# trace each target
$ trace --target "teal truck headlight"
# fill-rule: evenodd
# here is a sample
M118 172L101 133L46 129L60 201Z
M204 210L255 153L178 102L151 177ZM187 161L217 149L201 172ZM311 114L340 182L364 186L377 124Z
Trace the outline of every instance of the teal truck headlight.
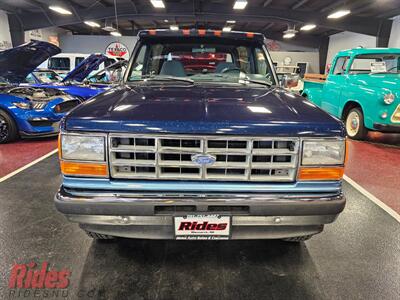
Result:
M394 94L390 93L385 95L384 96L384 103L388 105L392 104L394 102L395 98Z
M343 165L345 160L346 144L344 139L334 140L325 140L303 140L303 148L302 165Z
M67 160L92 161L105 161L105 137L97 136L83 135L61 134L61 158Z

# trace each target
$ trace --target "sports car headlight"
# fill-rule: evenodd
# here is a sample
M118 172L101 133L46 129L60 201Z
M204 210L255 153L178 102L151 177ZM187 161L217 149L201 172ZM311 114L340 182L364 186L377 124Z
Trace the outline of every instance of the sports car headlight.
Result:
M343 165L345 160L345 156L346 148L345 140L323 140L305 140L303 143L303 151L302 164L303 166L312 165Z
M105 137L99 136L81 135L77 135L61 134L61 158L65 160L92 161L105 161Z
M22 109L28 110L31 109L31 104L26 102L13 102L14 105L19 108Z

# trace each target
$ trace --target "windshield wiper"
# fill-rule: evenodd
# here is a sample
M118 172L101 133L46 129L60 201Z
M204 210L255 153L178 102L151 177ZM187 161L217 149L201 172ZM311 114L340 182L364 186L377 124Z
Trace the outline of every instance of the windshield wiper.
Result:
M145 80L150 81L178 81L185 82L193 84L194 82L192 79L180 77L172 76L164 76L160 77L150 76L148 77L144 77Z

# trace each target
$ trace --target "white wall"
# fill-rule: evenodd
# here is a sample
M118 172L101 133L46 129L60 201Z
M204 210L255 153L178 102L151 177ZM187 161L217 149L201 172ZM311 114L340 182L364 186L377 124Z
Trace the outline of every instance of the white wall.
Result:
M1 50L13 47L12 46L11 36L9 26L7 13L4 13L6 12L0 10L0 50Z
M285 57L289 57L293 60L292 61L290 65L295 66L296 66L297 62L308 62L309 64L307 72L310 73L319 73L319 52L302 52L280 51L270 51L270 54L273 61L278 63L278 66L284 65L283 60L284 62Z
M367 48L372 48L376 47L376 37L367 35L349 32L342 32L329 36L329 44L327 58L327 64L330 64L337 53L342 50L355 48L361 46Z
M118 38L108 35L101 36L89 35L77 35L65 34L59 36L60 46L62 52L73 53L104 53L108 45L113 42L119 42L125 45L129 49L130 54L136 42L137 37L129 36L123 36Z
M392 28L388 46L391 47L396 48L400 48L400 16L398 16L393 19L393 21Z
M52 28L38 29L37 30L25 31L25 35L24 39L26 43L32 40L37 40L49 42L53 43L59 46L59 35L67 33L67 31L59 28L53 27Z

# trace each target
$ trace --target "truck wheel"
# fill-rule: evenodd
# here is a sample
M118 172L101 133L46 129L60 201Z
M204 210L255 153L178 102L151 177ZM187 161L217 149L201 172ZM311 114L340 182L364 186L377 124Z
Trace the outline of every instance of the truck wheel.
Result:
M299 242L308 240L314 235L306 235L304 236L295 237L287 238L283 239L283 241L290 242Z
M363 114L360 108L356 107L357 108L352 108L348 113L346 117L345 123L346 131L347 135L352 139L361 140L365 138L368 132L364 125L364 119Z
M16 125L13 119L5 112L1 110L0 111L0 144L10 142L18 138L18 130Z
M88 236L96 240L110 240L115 238L113 236L101 234L85 230L84 230Z

